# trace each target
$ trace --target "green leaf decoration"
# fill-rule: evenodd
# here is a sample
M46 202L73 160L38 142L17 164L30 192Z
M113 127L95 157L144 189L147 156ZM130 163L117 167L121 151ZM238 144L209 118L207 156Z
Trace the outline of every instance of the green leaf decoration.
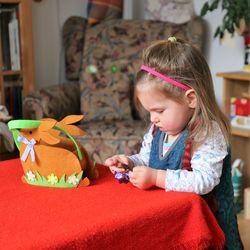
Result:
M64 174L59 181L59 184L65 183L65 174Z
M37 179L38 182L42 182L43 180L43 179L39 173L40 172L36 171L36 175Z
M80 181L82 179L83 171L82 171L77 175L77 179Z

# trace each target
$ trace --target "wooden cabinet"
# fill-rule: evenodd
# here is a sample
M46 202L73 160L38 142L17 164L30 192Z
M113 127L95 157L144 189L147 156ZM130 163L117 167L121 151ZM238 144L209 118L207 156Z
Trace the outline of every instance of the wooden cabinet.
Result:
M233 97L239 98L246 97L250 98L250 72L229 72L227 73L217 73L217 76L222 77L224 82L223 81L224 88L223 109L224 113L230 118L230 98ZM248 129L236 128L232 126L232 159L240 158L244 160L245 164L243 173L244 187L250 186L250 128Z
M35 87L34 80L33 48L32 37L32 15L31 10L32 4L31 0L0 0L0 104L5 105L8 109L10 114L15 118L22 118L22 101L23 97L33 91Z

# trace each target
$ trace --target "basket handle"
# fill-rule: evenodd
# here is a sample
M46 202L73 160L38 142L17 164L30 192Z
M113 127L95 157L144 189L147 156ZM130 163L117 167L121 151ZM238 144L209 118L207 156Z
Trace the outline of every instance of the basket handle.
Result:
M37 120L12 120L8 122L8 125L10 131L11 131L16 145L19 151L21 143L17 139L20 134L19 128L20 129L25 129L30 128L30 129L39 127L41 123L41 121ZM60 127L55 125L53 128L54 129L59 131L65 134L74 144L76 148L79 160L81 160L83 159L81 151L77 143L73 137L65 130Z

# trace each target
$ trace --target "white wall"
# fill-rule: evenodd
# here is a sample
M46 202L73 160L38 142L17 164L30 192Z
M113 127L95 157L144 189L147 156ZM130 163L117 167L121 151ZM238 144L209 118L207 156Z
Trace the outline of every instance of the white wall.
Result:
M59 83L65 81L64 66L63 62L64 58L61 35L63 22L69 17L73 15L80 16L86 16L86 0L44 0L40 2L33 2L32 7L33 29L34 54L36 86L38 88Z
M62 25L67 18L72 15L86 16L86 12L87 0L44 0L39 3L33 2L33 23L36 78L37 87L40 87L65 82L63 58L63 52L61 44L61 31ZM208 31L207 44L208 44L206 57L210 66L214 81L216 94L219 104L222 105L222 80L214 75L218 72L241 70L243 68L244 58L244 47L243 38L237 35L233 39L233 48L220 44L218 38L214 39L213 34L217 26L221 22L222 14L219 9L209 14L204 19L207 21L209 30ZM143 6L144 0L124 0L124 18L129 19L134 18L143 19ZM194 0L196 13L199 13L202 5L205 1Z

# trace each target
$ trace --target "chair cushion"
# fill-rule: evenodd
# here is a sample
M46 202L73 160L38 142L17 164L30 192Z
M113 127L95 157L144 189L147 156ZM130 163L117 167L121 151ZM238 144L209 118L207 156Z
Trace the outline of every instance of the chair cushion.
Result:
M116 154L124 154L129 155L137 153L141 145L144 133L147 131L147 126L145 122L139 121L120 121L115 123L113 122L104 122L106 123L101 122L83 122L79 127L83 129L86 133L86 135L76 138L79 143L82 144L91 156L96 162L103 163L107 158L112 156Z
M129 71L127 61L123 59L116 59L114 58L112 62L111 59L103 59L103 64L101 59L95 58L95 62L93 61L91 65L85 67L84 83L86 84L81 93L81 109L84 115L86 115L86 120L101 120L105 121L118 120L131 119L131 88L132 84L130 84L131 80L129 78ZM88 71L91 67L96 68L98 73L92 74ZM105 52L100 52L100 56L104 56ZM99 51L98 47L96 51ZM111 69L114 68L115 70Z

